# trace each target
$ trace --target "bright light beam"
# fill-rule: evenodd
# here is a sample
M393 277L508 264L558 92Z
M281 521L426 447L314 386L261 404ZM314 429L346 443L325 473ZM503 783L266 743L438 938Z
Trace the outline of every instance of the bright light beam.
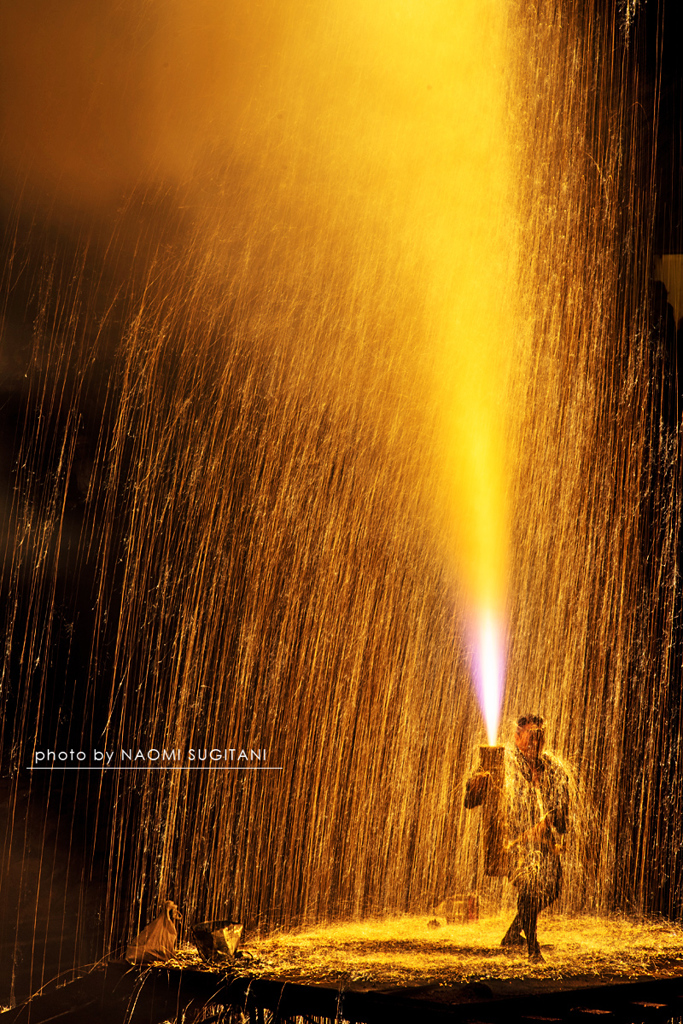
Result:
M493 746L497 741L503 693L504 677L504 652L500 625L488 609L482 613L478 626L477 649L475 656L475 680L485 721L489 746Z

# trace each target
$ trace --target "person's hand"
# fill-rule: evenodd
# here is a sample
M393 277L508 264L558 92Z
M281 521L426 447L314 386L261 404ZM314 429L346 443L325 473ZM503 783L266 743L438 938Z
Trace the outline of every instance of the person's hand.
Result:
M551 852L555 849L555 838L550 817L547 814L534 828L532 832L534 840L539 846L542 851Z
M550 834L550 823L547 814L543 819L536 824L531 831L532 837L541 843L545 837Z
M469 781L469 785L483 794L487 792L490 778L492 777L491 772L481 769L479 769L474 773Z
M470 809L481 804L485 799L488 791L489 781L491 777L491 773L482 769L478 769L468 780L466 786L465 803L465 807Z
M542 848L548 843L553 844L552 829L547 814L541 821L509 843L509 849L520 843L529 843L536 847Z

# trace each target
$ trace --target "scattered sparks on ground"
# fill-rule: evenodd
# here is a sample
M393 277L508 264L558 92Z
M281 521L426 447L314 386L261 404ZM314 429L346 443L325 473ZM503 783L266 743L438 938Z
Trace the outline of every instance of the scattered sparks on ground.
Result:
M281 979L303 979L310 982L345 982L357 985L410 985L418 982L447 985L489 979L605 977L632 978L646 973L675 974L683 971L683 929L668 923L635 921L620 917L613 918L549 916L541 919L540 935L545 964L531 965L524 953L504 951L499 943L510 921L502 913L470 924L446 924L430 929L428 917L405 917L330 926L293 934L281 934L247 944L247 951L256 958L247 966L250 973Z

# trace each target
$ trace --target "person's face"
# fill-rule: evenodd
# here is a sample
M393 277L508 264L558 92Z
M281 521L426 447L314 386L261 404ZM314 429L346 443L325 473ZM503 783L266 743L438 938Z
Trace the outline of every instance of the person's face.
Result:
M514 739L516 745L525 758L530 761L535 761L539 758L543 748L544 742L544 735L543 728L531 723L521 727L517 727Z

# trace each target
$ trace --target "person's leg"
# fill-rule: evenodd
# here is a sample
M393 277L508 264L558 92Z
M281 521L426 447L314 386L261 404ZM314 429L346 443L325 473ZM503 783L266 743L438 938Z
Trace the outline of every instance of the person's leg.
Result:
M538 940L537 927L538 913L556 900L560 894L562 874L559 857L541 864L529 863L523 871L519 870L511 880L518 889L517 913L501 943L504 947L521 946L525 944L522 933L525 937L530 959L536 962L542 962L543 958Z
M561 872L559 860L552 867L552 871L546 871L545 876L542 880L538 875L531 879L526 880L525 884L520 887L518 903L518 916L521 927L526 937L530 960L537 962L544 962L537 936L537 926L538 914L553 903L558 898L561 888Z
M520 919L519 908L519 899L518 901L518 912L501 942L501 946L508 947L524 946L524 940L521 934L522 927Z
M518 916L526 938L530 961L542 962L543 958L537 936L537 924L538 914L541 908L535 892L520 892Z

